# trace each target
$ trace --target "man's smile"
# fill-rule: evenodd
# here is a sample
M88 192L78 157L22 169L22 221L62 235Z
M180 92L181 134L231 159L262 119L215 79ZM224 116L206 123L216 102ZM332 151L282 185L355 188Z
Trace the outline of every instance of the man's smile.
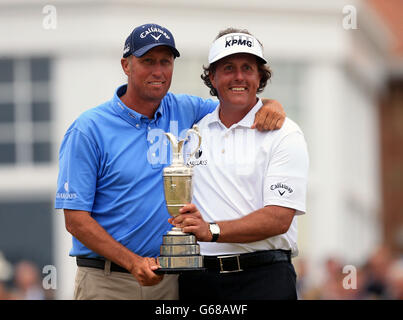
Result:
M235 87L230 87L229 89L233 92L243 92L247 90L247 88L245 87L241 87L237 86Z
M161 85L165 84L165 81L150 81L146 83L149 83L147 84L156 85Z

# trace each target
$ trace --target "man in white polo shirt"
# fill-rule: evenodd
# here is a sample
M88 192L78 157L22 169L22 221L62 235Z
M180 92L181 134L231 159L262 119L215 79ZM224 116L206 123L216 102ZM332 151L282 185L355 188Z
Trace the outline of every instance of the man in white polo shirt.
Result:
M220 104L214 112L204 117L199 123L202 140L201 147L189 161L194 167L194 202L183 207L180 216L170 219L171 223L195 234L199 242L207 271L195 274L182 274L179 279L180 299L193 300L202 298L217 299L296 299L296 275L290 258L298 254L297 243L297 225L296 216L304 213L308 168L309 163L306 143L302 132L296 123L287 118L281 130L266 132L259 132L250 128L255 114L262 104L256 94L262 91L271 75L260 42L247 31L230 28L219 33L209 52L209 66L204 68L203 80L210 89L210 94L218 96Z

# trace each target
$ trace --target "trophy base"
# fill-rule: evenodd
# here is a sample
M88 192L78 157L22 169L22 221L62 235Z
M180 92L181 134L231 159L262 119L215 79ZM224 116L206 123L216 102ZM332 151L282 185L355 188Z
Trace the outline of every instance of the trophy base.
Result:
M178 274L196 272L202 272L206 271L206 268L202 267L200 268L160 268L154 271L157 274Z
M155 271L157 274L166 273L175 274L173 273L193 272L197 271L198 272L205 270L203 267L203 258L200 254L200 248L196 241L196 237L192 234L184 233L178 228L174 228L163 236L163 243L160 248L161 255L157 258L161 268Z

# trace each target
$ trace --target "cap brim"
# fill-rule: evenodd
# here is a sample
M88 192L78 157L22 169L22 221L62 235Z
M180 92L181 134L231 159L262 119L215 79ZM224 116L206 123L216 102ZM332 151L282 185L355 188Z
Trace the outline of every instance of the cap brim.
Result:
M160 46L165 46L169 48L173 53L175 58L176 57L180 57L180 54L178 50L174 47L167 44L161 43L154 43L145 46L138 50L134 52L133 51L133 55L139 58L140 57L147 53L150 50L155 47Z
M209 61L210 64L215 62L228 56L239 53L245 53L253 55L258 58L266 64L267 62L265 58L255 53L254 51L246 49L244 50L238 48L234 48L231 50L226 50L222 52L213 58Z

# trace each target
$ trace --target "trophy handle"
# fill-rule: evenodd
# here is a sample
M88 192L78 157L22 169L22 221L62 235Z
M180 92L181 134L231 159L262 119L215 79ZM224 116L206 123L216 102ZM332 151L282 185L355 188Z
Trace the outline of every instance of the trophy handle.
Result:
M178 151L178 143L176 137L171 133L165 133L164 131L164 136L165 134L171 143L173 153L177 153Z
M186 134L185 139L178 141L175 136L171 133L164 133L164 135L168 138L171 143L173 154L173 163L182 164L183 164L183 161L182 148L185 142L189 140L189 137L191 133L193 133L198 136L198 144L194 151L190 153L190 157L193 156L200 147L201 143L201 136L197 125L195 125L190 129L186 132Z
M193 152L191 152L189 157L192 157L200 147L201 145L201 137L198 126L196 125L195 124L192 128L187 131L186 136L184 141L188 141L188 138L192 132L193 133L198 136L198 144L196 148L195 148Z

